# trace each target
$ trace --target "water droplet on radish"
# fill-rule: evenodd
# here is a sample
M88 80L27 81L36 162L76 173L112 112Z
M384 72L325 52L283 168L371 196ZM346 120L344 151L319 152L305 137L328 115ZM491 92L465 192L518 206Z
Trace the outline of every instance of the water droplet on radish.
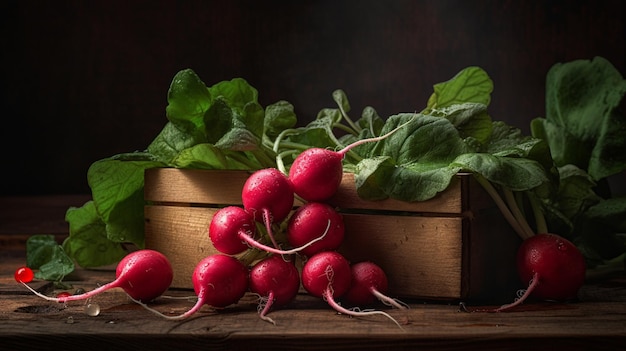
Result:
M93 316L98 316L100 312L100 306L96 303L89 303L85 306L84 311L85 313L90 316L95 317Z

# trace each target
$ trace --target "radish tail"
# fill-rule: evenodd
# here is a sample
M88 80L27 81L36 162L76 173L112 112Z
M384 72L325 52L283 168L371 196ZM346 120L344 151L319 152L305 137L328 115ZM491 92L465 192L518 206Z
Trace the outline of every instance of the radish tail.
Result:
M276 325L275 321L271 318L267 316L273 304L274 300L274 295L273 291L270 291L266 299L265 298L261 298L261 302L258 307L258 310L260 318L265 321L272 323L274 325Z
M393 317L386 313L382 311L355 311L349 310L343 307L337 303L334 299L332 295L332 289L326 289L323 294L323 297L332 308L338 312L344 314L355 317L359 317L375 315L382 315L388 318L394 322L400 329L404 330L400 324Z
M32 288L28 284L21 282L23 285L36 295L48 301L63 303L70 301L84 300L92 297L106 290L113 288L119 287L119 281L113 281L83 294L66 296L57 298L53 297L50 297L40 293Z
M145 309L159 316L168 320L180 320L185 319L192 315L200 309L204 305L204 301L201 301L201 299L198 299L193 307L184 313L179 315L172 316L166 315L152 308L146 304L138 300L136 300L129 296L132 301L140 305Z
M409 306L405 303L395 299L383 294L377 290L373 288L372 287L371 291L374 296L375 296L382 302L386 305L394 307L400 309L409 309Z
M289 255L297 253L307 247L313 244L318 241L322 240L327 234L331 224L329 219L327 226L323 234L319 237L312 240L306 244L302 246L288 250L283 250L265 245L257 241L253 238L243 231L239 233L242 240L246 241L249 245L258 249L267 251L267 252L280 255Z
M539 274L535 273L528 287L522 296L517 299L512 303L504 305L494 310L494 312L503 312L522 304L534 290L535 288L538 284L538 275Z

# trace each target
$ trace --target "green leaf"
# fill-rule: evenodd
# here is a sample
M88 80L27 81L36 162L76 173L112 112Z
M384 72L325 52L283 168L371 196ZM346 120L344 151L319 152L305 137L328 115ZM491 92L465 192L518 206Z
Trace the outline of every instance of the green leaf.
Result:
M329 147L333 148L337 147L332 129L333 125L332 117L327 116L311 121L306 127L296 128L293 133L288 136L287 140L292 142L310 147L323 147L321 148Z
M403 124L409 123L379 143L380 155L390 156L398 165L420 163L425 165L434 164L448 164L459 155L471 151L463 141L454 125L445 118L409 113L390 116L380 134L385 134ZM372 153L376 152L375 148Z
M492 123L491 118L487 112L487 105L480 103L461 103L438 109L432 109L431 114L435 116L447 118L459 131L462 138L471 138L475 139L481 143L487 142L492 134Z
M70 208L66 213L66 219L70 224L70 235L63 243L63 250L80 266L86 268L103 266L116 263L128 253L120 243L110 241L107 236L106 224L100 219L93 201L90 201L79 208Z
M407 124L390 136L376 144L356 167L355 175L358 194L367 199L380 199L386 196L405 201L422 201L432 198L438 193L446 189L452 178L461 167L454 166L450 167L450 163L459 155L471 151L460 137L457 130L447 118L408 113L391 116L385 124L380 134L384 134L407 122Z
M626 91L626 81L610 62L600 57L596 57L592 60L578 60L553 65L547 74L546 83L546 119L538 119L532 123L533 135L546 139L550 145L553 157L558 166L573 164L585 170L597 181L626 169L626 155L623 151L626 147L626 118L616 111Z
M237 169L242 170L259 169L263 166L243 153L221 149L212 144L204 143L195 145L180 152L172 162L173 166L179 168L204 169Z
M174 77L170 85L167 98L168 102L166 109L166 114L168 119L179 128L191 134L196 130L200 130L204 127L203 118L205 112L211 104L212 99L208 89L202 80L196 74L192 69L186 69L178 72Z
M626 214L626 197L622 197L618 197L600 200L597 204L590 207L585 213L586 217L597 222L601 222L611 227L616 232L626 233L626 217L623 215Z
M591 206L599 202L601 199L593 190L596 184L590 176L584 171L574 165L566 165L559 168L560 180L558 193L554 201L557 205L559 210L570 220L574 220Z
M270 138L274 138L283 131L294 127L298 121L292 104L283 100L270 105L265 108L264 131L265 135Z
M87 174L88 182L92 190L92 197L99 215L106 226L107 238L115 242L129 242L143 248L144 241L143 204L144 206L143 191L144 171L149 168L162 167L163 163L152 160L152 155L142 153L119 154L113 157L94 162L90 167Z
M63 249L56 241L53 235L34 235L29 237L26 243L27 262L27 266L38 271L35 272L35 278L39 279L55 281L60 281L68 274L74 270L74 264L70 257L65 253Z
M171 164L181 151L198 144L207 142L204 131L196 130L192 133L179 129L174 123L168 122L147 148L147 152L152 155L157 159L165 164Z
M434 92L429 99L426 108L422 113L429 114L436 109L440 109L457 104L470 103L479 103L488 106L491 99L490 95L493 90L493 82L485 71L478 67L467 67L458 73L453 78L446 82L439 83L434 85Z
M524 158L505 157L484 153L469 153L458 156L450 165L459 167L465 170L481 174L489 181L503 186L514 191L525 191L538 187L548 181L548 179L542 166L536 161Z
M248 103L253 103L258 104L258 91L253 87L243 78L235 78L229 81L222 81L217 83L209 88L210 95L215 99L221 97L228 102L228 105L235 109L238 113L243 115Z
M344 113L348 113L349 112L351 108L347 97L344 91L340 89L336 89L338 90L333 91L332 95L333 99Z

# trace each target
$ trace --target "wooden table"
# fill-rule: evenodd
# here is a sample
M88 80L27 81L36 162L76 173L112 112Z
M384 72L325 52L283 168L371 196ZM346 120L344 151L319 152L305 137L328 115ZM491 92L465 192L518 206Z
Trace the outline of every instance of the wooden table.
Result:
M66 235L67 228L63 221L65 210L70 206L80 206L88 196L54 196L22 198L0 198L0 350L34 350L38 349L81 350L103 349L146 350L198 349L209 350L235 349L256 350L281 350L350 349L354 350L401 349L465 350L469 349L546 350L560 349L577 350L626 350L626 276L622 275L584 286L580 293L580 301L569 303L527 303L515 311L506 313L469 313L460 311L458 302L409 301L411 308L406 312L377 305L399 320L408 321L401 329L389 320L382 317L354 318L338 314L320 300L301 293L290 306L270 312L277 325L260 320L256 312L256 303L252 296L247 296L237 305L217 312L205 306L199 313L184 321L165 320L129 300L121 290L112 290L90 300L101 307L100 315L92 317L84 312L85 302L72 302L65 305L49 302L33 295L13 279L14 270L25 262L24 242L29 236L37 233ZM68 282L87 291L114 278L112 269L88 270L79 269ZM161 298L149 305L165 313L181 314L194 303L190 300ZM35 282L31 285L46 294L54 294L52 285L45 282ZM167 296L191 296L191 291L171 290Z

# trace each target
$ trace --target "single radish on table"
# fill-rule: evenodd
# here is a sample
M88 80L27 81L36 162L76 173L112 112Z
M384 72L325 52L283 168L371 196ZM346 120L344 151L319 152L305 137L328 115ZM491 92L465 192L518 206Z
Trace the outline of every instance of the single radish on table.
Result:
M274 320L266 316L271 308L285 305L293 300L297 295L300 285L300 276L294 262L285 260L281 255L274 255L260 261L253 266L250 271L249 284L250 291L259 295L266 302L259 305L259 314L262 319L275 324Z
M322 202L328 200L337 192L343 176L343 159L348 152L355 147L366 143L379 141L383 140L413 120L412 119L381 136L358 140L338 151L321 148L310 148L303 151L296 157L290 168L288 177L291 182L293 191L299 196L305 200L311 202Z
M523 295L514 302L489 311L494 312L506 311L521 304L530 296L542 300L566 301L576 298L578 292L584 283L586 266L584 256L573 243L556 234L545 233L534 235L523 241L517 252L517 270L522 281L529 284Z
M388 288L388 280L386 275L382 268L374 263L369 261L365 261L351 265L352 277L352 283L350 289L346 292L345 297L346 301L355 305L368 305L374 303L377 299L388 305L401 309L406 309L407 305L396 300L386 295Z
M238 254L246 250L249 246L272 253L282 255L288 255L296 253L325 238L330 227L330 220L327 220L326 226L326 230L322 229L316 238L312 238L309 242L300 247L287 250L272 247L262 244L253 238L256 231L255 221L253 217L249 212L242 208L237 206L227 206L217 211L214 215L210 223L208 230L208 234L214 247L223 254L232 255Z
M27 285L27 280L32 279L32 275L27 274L24 268L20 268L16 274L16 279L37 295L50 301L61 302L89 299L100 293L113 288L122 288L133 300L144 302L148 302L160 296L169 288L173 278L173 273L171 265L167 257L157 251L145 249L132 252L125 256L118 264L116 268L116 279L95 289L81 294L73 295L63 294L55 298L46 296L35 291Z
M165 315L160 312L153 309L142 303L140 304L150 311L167 319L174 320L186 319L198 311L205 305L217 308L222 308L238 302L244 295L248 288L248 269L238 260L234 257L222 254L215 254L206 257L197 264L193 272L192 279L194 290L197 296L197 300L194 306L183 314L172 316Z
M324 238L299 251L301 255L309 257L321 251L335 250L343 243L345 229L343 218L341 214L328 204L316 202L307 202L296 210L289 219L287 233L287 238L290 244L297 247L304 245L319 237L321 233L324 233L329 223L330 225Z
M314 255L307 260L302 269L302 285L307 292L314 296L322 298L334 309L340 313L356 317L373 315L378 314L383 315L390 319L400 327L399 323L387 313L380 311L361 311L349 310L341 306L336 300L342 297L350 288L352 281L352 274L350 265L346 258L335 251L324 251Z
M253 215L254 219L260 223L264 223L269 236L275 247L278 248L278 245L274 238L271 227L272 223L278 223L285 219L293 208L294 198L294 194L291 182L281 171L275 168L267 168L256 171L250 175L244 184L242 191L242 201L245 210Z

